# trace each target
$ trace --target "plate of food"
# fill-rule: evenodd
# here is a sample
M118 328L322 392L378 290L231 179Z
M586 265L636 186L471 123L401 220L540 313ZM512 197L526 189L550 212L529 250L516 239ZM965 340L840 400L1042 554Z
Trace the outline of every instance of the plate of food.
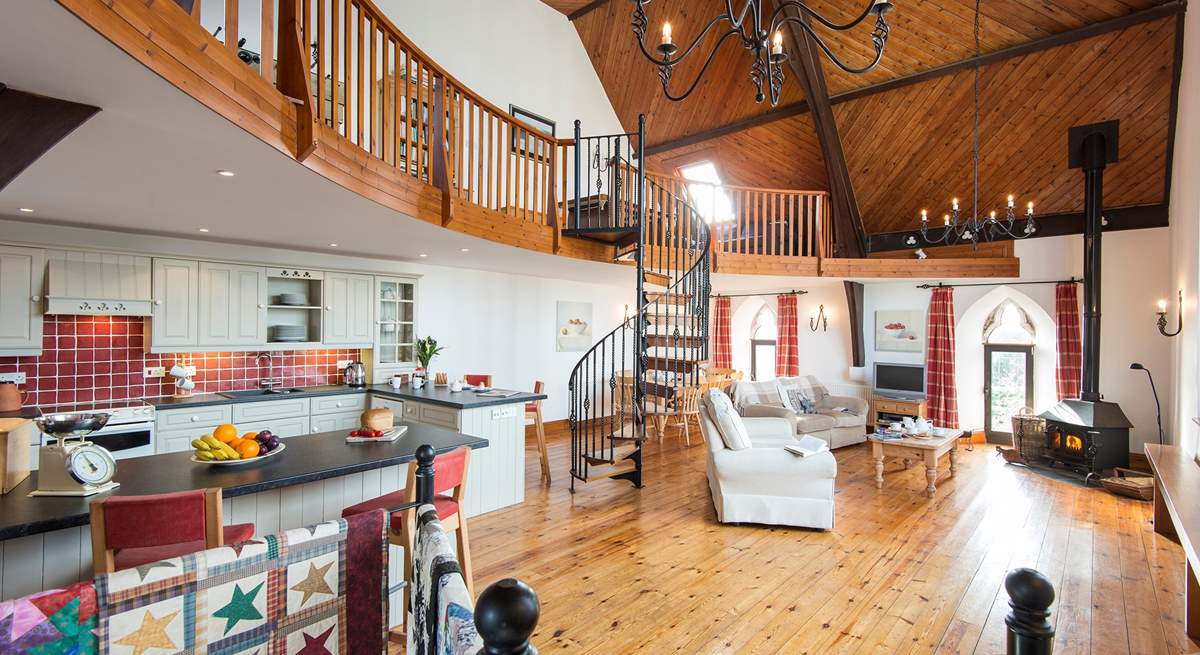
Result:
M384 430L367 428L360 428L350 432L346 439L346 443L356 443L389 442L394 441L405 434L407 430L407 426L401 425Z
M206 434L191 442L193 449L191 462L221 466L239 466L255 463L282 453L286 447L279 437L268 430L256 432L248 432L239 437L235 426L227 423L215 429L212 434Z

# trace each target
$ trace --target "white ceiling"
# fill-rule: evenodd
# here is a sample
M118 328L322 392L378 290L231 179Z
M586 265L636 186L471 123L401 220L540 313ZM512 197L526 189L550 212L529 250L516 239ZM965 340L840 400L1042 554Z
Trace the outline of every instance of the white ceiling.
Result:
M0 81L15 89L98 106L102 110L37 161L0 192L0 216L19 221L82 226L434 264L596 282L628 280L626 267L574 260L497 244L438 227L376 204L316 174L190 98L112 44L53 1L0 2ZM237 172L232 179L216 175L221 168ZM19 213L21 207L34 208L33 214Z

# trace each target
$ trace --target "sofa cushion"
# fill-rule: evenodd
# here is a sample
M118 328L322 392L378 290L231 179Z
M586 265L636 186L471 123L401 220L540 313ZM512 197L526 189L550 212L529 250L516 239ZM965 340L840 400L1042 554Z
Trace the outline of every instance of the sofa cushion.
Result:
M848 412L841 412L823 411L818 415L830 417L835 420L835 427L853 427L866 426L866 416Z
M779 392L779 388L775 381L767 381L759 382L742 380L735 383L733 390L735 405L742 410L751 405L769 405L782 407L783 403Z
M837 426L836 418L822 414L802 414L797 416L797 424L796 426L797 434L803 434L827 431Z
M779 389L780 396L783 401L784 406L797 414L811 414L816 412L815 400L810 396L806 392L803 388L793 387L785 387L781 385Z
M752 446L748 433L741 417L737 412L728 396L717 389L710 389L706 394L706 406L710 417L715 424L726 447L731 450L744 450Z

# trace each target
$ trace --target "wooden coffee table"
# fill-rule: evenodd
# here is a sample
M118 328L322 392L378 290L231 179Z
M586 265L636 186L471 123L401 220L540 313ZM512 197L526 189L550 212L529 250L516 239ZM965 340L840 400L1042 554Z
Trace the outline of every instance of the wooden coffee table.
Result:
M913 459L925 463L927 484L926 492L928 497L933 497L936 490L937 468L938 459L944 454L949 453L951 477L955 474L957 467L957 445L962 433L956 432L942 437L932 437L928 439L909 438L890 440L881 440L871 437L873 457L875 461L875 480L877 488L882 488L885 457L898 457L903 458L906 470Z

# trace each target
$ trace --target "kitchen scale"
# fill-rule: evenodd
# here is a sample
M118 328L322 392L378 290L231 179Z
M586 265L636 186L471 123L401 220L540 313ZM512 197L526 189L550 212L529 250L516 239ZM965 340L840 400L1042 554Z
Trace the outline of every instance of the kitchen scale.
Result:
M37 474L37 489L29 493L30 497L83 497L113 490L120 485L113 480L116 470L116 463L113 456L107 449L90 442L85 438L108 424L109 414L100 412L80 412L51 414L34 419L36 426L44 433L54 438L56 442L50 445L43 445L39 450L39 468ZM71 437L77 437L78 441L71 442Z

